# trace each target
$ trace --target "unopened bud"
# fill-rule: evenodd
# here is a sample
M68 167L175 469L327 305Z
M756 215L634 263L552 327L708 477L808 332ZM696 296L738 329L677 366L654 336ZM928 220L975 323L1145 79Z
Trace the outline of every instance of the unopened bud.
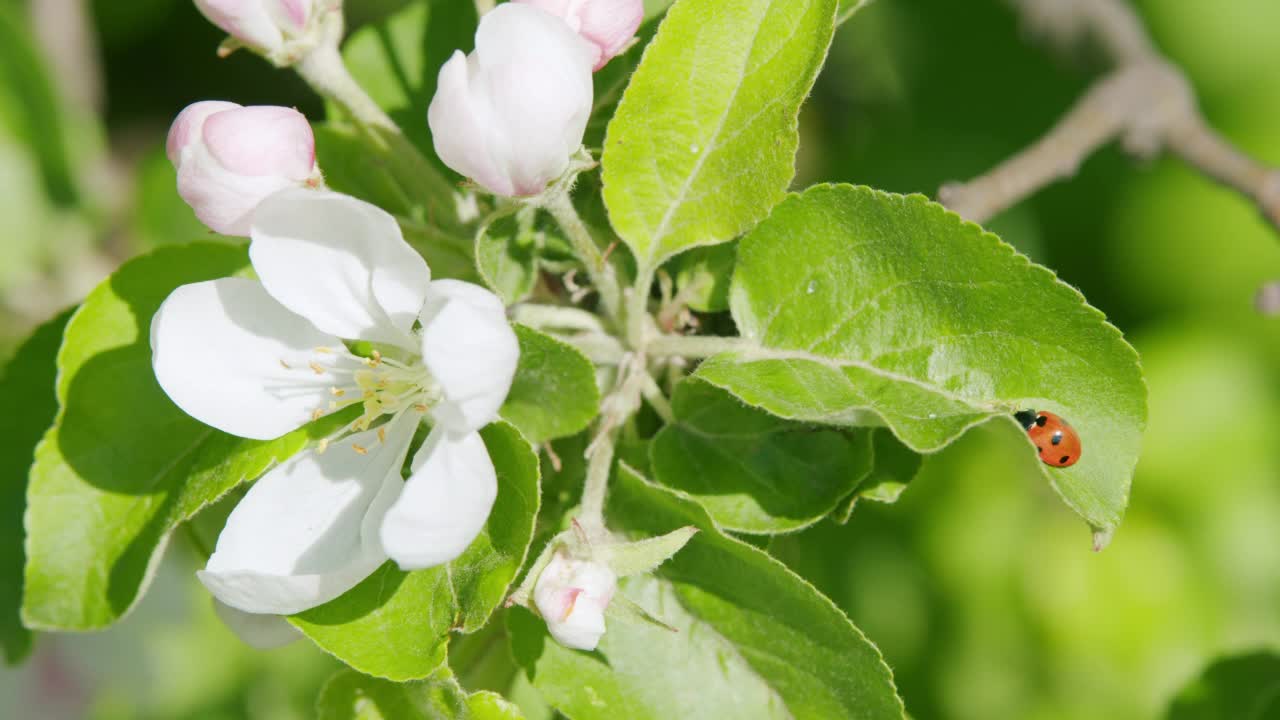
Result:
M315 158L314 136L306 118L294 109L271 106L242 107L231 102L205 101L190 105L178 116L170 130L166 147L168 156L178 170L178 192L204 224L215 231L227 235L248 236L253 212L262 200L280 190L292 187L319 185L320 177Z
M437 153L446 164L498 196L536 196L568 170L572 156L579 150L592 106L591 49L563 21L544 12L519 4L505 3L483 17L477 32L475 49L469 56L458 52L441 68L437 91L429 107L428 119Z
M572 29L591 44L593 53L593 67L597 72L614 57L625 51L631 44L644 16L644 0L513 0L518 3L530 5L562 18Z
M214 24L226 32L236 41L251 49L277 61L287 54L291 44L304 41L312 29L316 13L315 0L195 0L195 4L202 14Z
M585 650L594 650L605 632L605 612L616 590L616 575L610 568L600 563L573 559L562 553L557 553L546 566L537 580L533 594L534 602L553 638L566 647Z

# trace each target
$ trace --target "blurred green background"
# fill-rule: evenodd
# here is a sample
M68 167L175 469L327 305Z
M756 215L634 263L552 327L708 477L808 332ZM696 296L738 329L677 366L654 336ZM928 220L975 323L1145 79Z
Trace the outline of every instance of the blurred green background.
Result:
M896 506L862 505L846 528L829 523L774 542L771 549L834 599L885 652L913 718L1069 720L1161 718L1178 691L1219 656L1280 648L1280 320L1259 317L1251 302L1260 283L1280 277L1280 242L1247 202L1170 159L1138 165L1112 147L1089 160L1074 180L1053 186L990 223L994 230L1084 292L1139 347L1149 380L1151 418L1127 519L1107 552L1093 554L1086 528L1052 495L1016 436L1005 428L980 428L932 458ZM177 196L162 144L169 121L187 103L206 98L296 106L317 120L322 106L294 76L243 53L221 62L213 54L221 35L185 0L0 0L0 358L34 325L73 303L120 261L157 245L209 237ZM800 185L827 179L932 195L944 181L973 177L1041 134L1104 67L1086 50L1058 54L1034 42L1000 0L879 0L842 28L803 119ZM196 559L177 541L149 595L130 619L100 636L42 636L24 668L0 670L0 714L7 718L309 718L316 689L338 663L304 644L264 654L247 649L219 624L192 573ZM1159 46L1189 73L1211 122L1257 158L1280 164L1280 3L1270 0L1212 3L1147 0L1137 3ZM353 25L404 4L398 0L348 1Z

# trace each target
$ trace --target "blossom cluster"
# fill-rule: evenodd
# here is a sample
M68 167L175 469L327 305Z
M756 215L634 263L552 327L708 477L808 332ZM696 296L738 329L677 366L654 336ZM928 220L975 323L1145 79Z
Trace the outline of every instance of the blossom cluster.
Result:
M242 438L269 441L326 417L342 413L343 422L331 435L297 453L259 478L232 511L199 578L215 597L220 617L251 643L265 647L292 640L296 633L281 618L337 599L390 559L406 570L435 566L456 559L484 528L498 491L498 477L479 430L496 418L513 381L520 350L499 298L484 288L457 280L433 278L425 260L404 241L397 219L370 203L325 189L311 126L297 110L204 100L184 109L170 129L166 150L178 173L178 192L211 231L247 238L255 278L225 278L178 287L164 302L152 321L153 366L160 386L183 411L211 427ZM437 154L446 164L497 196L534 197L563 176L580 147L593 102L592 73L628 47L642 18L641 0L513 0L482 17L471 54L456 53L443 67L427 116ZM321 0L195 0L200 10L238 44L285 64L314 45L320 15L333 9ZM603 616L616 580L602 564L556 561L540 578L536 604L557 639L573 647L594 648L604 630ZM404 468L424 421L431 429Z

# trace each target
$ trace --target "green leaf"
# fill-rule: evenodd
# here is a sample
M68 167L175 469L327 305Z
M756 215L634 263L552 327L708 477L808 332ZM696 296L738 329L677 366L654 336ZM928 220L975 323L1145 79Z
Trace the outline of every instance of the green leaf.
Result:
M702 504L721 528L748 533L773 533L793 531L817 521L832 511L840 500L849 495L872 468L872 454L869 431L856 432L851 438L842 432L789 421L745 405L731 394L706 382L691 378L677 386L672 403L676 421L660 430L650 448L651 465L658 482Z
M520 346L520 359L511 389L500 413L502 417L516 426L527 439L536 444L575 434L586 428L599 411L600 400L593 364L576 349L545 334L521 325L516 325L515 329Z
M831 39L837 0L682 0L671 7L629 85L609 128L603 155L604 198L614 229L633 251L641 267L655 268L666 258L690 247L728 242L754 225L782 198L793 176L798 137L797 114L825 57Z
M481 431L497 472L499 493L484 530L461 556L446 565L405 573L390 561L357 586L332 602L291 617L291 622L325 650L364 674L400 681L428 677L445 659L449 632L455 630L470 633L480 629L503 599L528 550L539 505L538 459L527 441L510 425L499 421Z
M497 219L484 225L477 234L475 247L476 265L483 280L503 301L504 305L511 306L527 298L534 288L538 275L538 232L533 226L536 210L527 207L528 212L520 212Z
M834 514L838 523L843 524L848 522L858 500L867 499L884 503L893 503L897 501L909 482L914 478L922 463L922 457L903 444L888 429L878 428L872 431L873 465L871 470L849 497L844 500Z
M20 621L25 559L22 518L25 510L28 479L36 446L47 427L53 422L58 408L54 388L56 376L56 356L71 311L67 311L36 329L18 349L0 376L0 395L12 411L0 414L0 644L6 664L18 664L31 650L32 636Z
M1146 390L1136 354L1112 325L1077 292L991 234L920 196L899 196L851 186L818 186L783 203L741 243L731 296L733 317L745 340L741 349L712 357L701 365L696 375L779 417L842 426L887 425L914 452L936 452L972 426L997 417L1021 431L1011 413L1026 408L1050 410L1066 418L1081 435L1084 450L1078 463L1065 469L1042 466L1045 475L1068 504L1095 528L1095 544L1103 546L1123 515L1146 416ZM1027 462L1039 462L1028 440Z
M659 536L646 538L632 542L625 542L606 545L600 548L604 560L619 577L623 577L651 572L662 565L686 545L698 530L695 526L687 526Z
M669 265L674 272L678 295L689 308L700 312L721 312L729 309L729 290L737 252L736 244L728 243L720 245L696 248L673 258Z
M1204 673L1184 687L1172 701L1165 716L1166 720L1275 720L1280 717L1280 654L1263 651L1218 660L1205 669Z
M523 720L523 716L515 706L492 692L466 693L447 668L441 668L426 680L401 684L365 676L350 670L341 670L329 679L321 690L317 705L317 720Z
M623 581L620 591L656 617L680 630L676 634L647 623L609 622L598 652L586 653L566 649L551 640L542 622L522 609L508 615L514 657L547 700L575 719L652 720L710 718L819 718L900 719L904 715L888 669L876 649L831 602L767 554L719 532L699 506L651 484L622 465L610 490L610 526L651 537L691 524L702 530L654 576L639 576Z
M325 436L344 418L338 414L271 442L249 441L218 432L189 417L169 401L153 376L149 339L151 318L161 303L178 285L229 276L249 267L244 246L193 244L165 248L128 262L92 292L69 322L58 358L57 397L61 408L55 424L37 446L25 515L27 560L22 617L28 628L57 630L92 630L112 625L132 608L151 579L169 535L176 526L242 482L253 479L302 448L310 438Z

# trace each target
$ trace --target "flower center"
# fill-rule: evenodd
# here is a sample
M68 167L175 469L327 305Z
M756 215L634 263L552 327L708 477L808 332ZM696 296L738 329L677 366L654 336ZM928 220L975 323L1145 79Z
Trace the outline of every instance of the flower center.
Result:
M324 361L335 356L333 349L315 348L315 356L308 364L308 368L317 375L327 374L338 381L328 389L332 398L327 408L316 408L313 413L313 420L317 420L327 414L359 404L363 410L361 415L334 436L366 431L378 420L386 415L396 416L409 411L425 414L444 397L441 390L419 357L404 361L387 358L375 350L369 358L356 358L360 364ZM320 450L326 449L331 439L321 441ZM380 426L378 436L380 441L385 437L385 430ZM367 449L353 444L355 451L363 454Z

